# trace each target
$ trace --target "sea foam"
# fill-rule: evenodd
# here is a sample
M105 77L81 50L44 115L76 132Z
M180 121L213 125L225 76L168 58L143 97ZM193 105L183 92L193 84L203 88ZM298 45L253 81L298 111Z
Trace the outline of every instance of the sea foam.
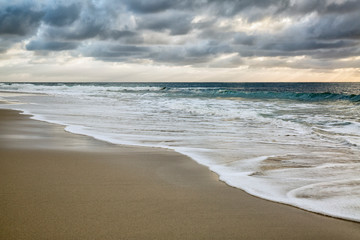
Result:
M220 179L230 185L244 190L249 193L266 199L296 206L311 211L360 222L360 182L358 175L360 168L360 106L356 100L360 92L360 84L282 84L188 84L184 83L148 84L143 83L63 84L22 84L18 83L10 84L0 83L0 91L34 93L29 95L20 95L6 96L1 98L11 101L18 101L19 104L3 105L2 108L10 108L20 110L27 114L32 114L34 119L64 125L66 131L91 136L100 140L118 144L168 148L188 156L218 174Z

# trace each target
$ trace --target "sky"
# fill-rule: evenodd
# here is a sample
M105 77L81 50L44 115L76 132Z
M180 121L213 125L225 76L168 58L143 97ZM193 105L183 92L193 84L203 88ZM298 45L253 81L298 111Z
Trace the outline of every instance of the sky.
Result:
M53 81L69 82L76 81L121 81L125 82L138 81L198 81L245 82L332 81L360 81L360 0L76 0L0 0L0 82Z

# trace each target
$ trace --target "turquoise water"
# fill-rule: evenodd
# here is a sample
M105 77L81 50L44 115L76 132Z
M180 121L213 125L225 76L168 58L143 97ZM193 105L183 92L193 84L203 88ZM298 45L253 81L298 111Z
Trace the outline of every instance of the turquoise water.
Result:
M360 102L360 83L114 83L110 82L108 83L32 83L28 84L6 83L1 83L4 88L17 90L19 85L26 86L30 88L38 86L56 87L68 87L68 88L81 86L86 87L98 87L109 88L108 92L132 92L143 93L150 92L165 93L174 97L190 97L227 98L231 97L238 98L261 99L282 99L302 101L328 101L347 100L353 102Z

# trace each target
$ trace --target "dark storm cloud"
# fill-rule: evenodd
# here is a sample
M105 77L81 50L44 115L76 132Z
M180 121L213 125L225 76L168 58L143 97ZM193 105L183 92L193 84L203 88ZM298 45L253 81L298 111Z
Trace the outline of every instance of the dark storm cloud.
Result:
M310 50L325 49L330 49L347 47L347 46L351 45L351 42L343 41L328 42L308 41L305 41L301 42L280 42L267 44L263 49L270 50L277 50L287 52L298 51L307 50L312 51Z
M329 4L326 8L326 12L329 13L346 13L355 12L359 10L360 6L360 1L356 0L351 0L353 1L347 1L340 3L333 3Z
M252 46L255 44L256 38L255 36L249 35L243 32L239 32L239 33L234 34L234 39L233 43L236 44L238 44Z
M215 0L208 0L207 3L212 9L212 10L218 14L226 16L231 16L239 14L244 12L245 11L249 12L249 9L259 8L260 9L265 9L271 7L278 10L286 8L289 4L289 0L225 0L221 1Z
M34 51L38 50L55 51L61 51L74 49L76 48L78 44L74 42L67 42L47 41L40 41L34 40L36 41L31 41L30 43L26 45L26 49L29 50Z
M147 14L163 12L169 10L178 10L182 11L187 10L192 11L199 10L202 8L207 8L209 4L211 4L209 0L170 0L172 1L166 0L123 0L122 2L126 5L129 11L139 14Z
M57 6L54 8L47 11L43 19L43 21L47 24L57 26L62 26L71 25L74 21L78 19L80 14L80 6L77 4L71 4L73 5L65 6Z
M333 14L331 13L340 14L344 14L352 12L356 12L359 11L360 3L358 0L347 0L339 2L340 1L318 0L307 0L299 1L300 0L296 1L292 4L287 4L287 8L283 10L290 12L288 13L297 13L304 14L314 12L316 12L320 14Z
M6 6L0 7L0 34L3 35L9 34L10 35L18 35L22 36L33 33L38 27L40 23L41 18L44 16L44 12L40 11L33 10L27 6Z
M163 11L173 7L174 3L172 1L164 0L156 0L152 1L144 0L125 0L124 2L128 7L130 11L133 11L139 13L155 13Z
M359 56L360 36L360 1L356 0L335 1L331 0L175 0L91 0L27 1L23 0L13 1L0 0L0 52L5 52L15 43L27 40L25 49L29 51L72 51L75 56L87 56L106 61L121 61L125 62L148 61L161 64L224 67L235 67L250 61L244 60L256 57L280 58L284 59L299 56L306 56L306 59L323 60L324 65L335 66L332 62L338 59ZM236 28L236 20L241 18L241 24L252 24L264 20L268 21L269 29L257 30ZM291 24L275 28L272 23L286 18L290 20ZM280 63L276 60L263 63L266 68ZM316 63L320 68L323 64Z
M169 12L161 14L157 14L153 16L144 16L138 20L138 25L139 29L147 29L155 31L160 31L169 30L171 35L181 35L186 34L192 29L191 23L193 16L189 14L180 13L174 12Z
M93 57L105 61L115 62L113 61L122 62L135 62L139 59L145 59L149 58L150 53L151 49L147 47L139 46L125 45L113 43L96 43L89 47L81 47L81 51L84 56Z
M128 38L136 37L137 35L136 33L128 30L121 30L123 31L117 30L112 30L101 33L101 37L104 39L112 39L116 40L121 38L125 38L130 37Z
M307 29L312 36L316 38L323 39L360 39L360 24L358 24L360 21L360 6L358 11L346 14L340 16L336 15L329 15L318 19Z
M98 23L94 20L88 20L90 21L82 22L80 23L70 27L66 27L60 28L49 27L44 30L46 30L43 34L44 37L51 39L73 40L84 40L93 38L99 36L103 31L103 26L99 23Z

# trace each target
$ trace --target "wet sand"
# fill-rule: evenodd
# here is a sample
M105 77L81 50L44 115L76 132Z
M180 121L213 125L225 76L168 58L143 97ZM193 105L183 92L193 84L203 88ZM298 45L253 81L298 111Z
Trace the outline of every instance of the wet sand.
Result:
M163 149L121 146L113 145L84 136L67 133L59 126L29 119L29 116L21 115L17 111L0 110L0 240L24 239L167 239L314 239L360 239L360 224L319 215L288 206L271 202L251 196L238 189L232 188L219 181L216 175L187 157L172 151Z

